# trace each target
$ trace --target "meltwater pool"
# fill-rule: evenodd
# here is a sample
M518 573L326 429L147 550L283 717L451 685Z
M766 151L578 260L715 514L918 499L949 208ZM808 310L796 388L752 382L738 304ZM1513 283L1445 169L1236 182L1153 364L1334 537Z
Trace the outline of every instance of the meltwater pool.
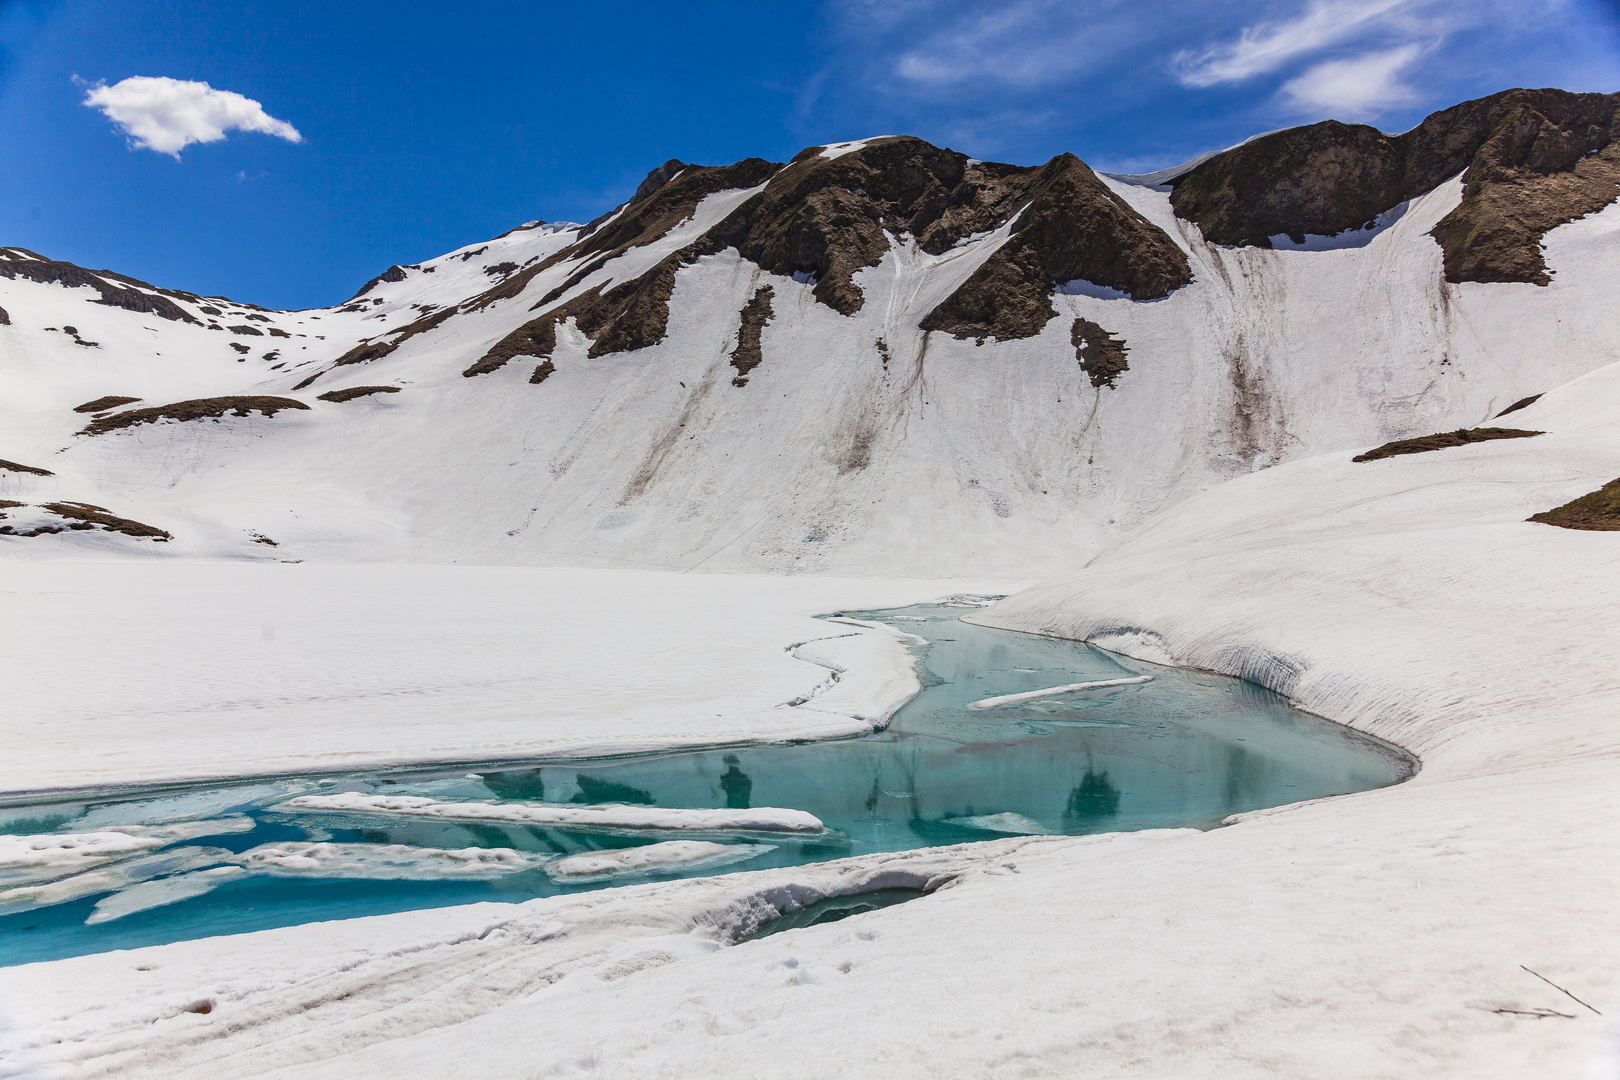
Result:
M0 861L0 963L11 964L329 919L486 900L510 901L657 879L748 870L1020 834L1077 834L1178 826L1213 827L1234 813L1397 783L1415 771L1416 761L1398 749L1291 708L1283 698L1254 684L1213 674L1141 664L1079 643L972 626L957 618L985 598L960 598L946 603L837 615L886 623L915 636L924 689L878 734L839 741L510 764L470 772L464 767L287 778L143 793L99 793L90 800L0 809L0 844L51 843L51 836L111 835L78 873ZM1116 684L976 709L983 700L1092 681ZM664 827L683 809L727 811L676 834Z

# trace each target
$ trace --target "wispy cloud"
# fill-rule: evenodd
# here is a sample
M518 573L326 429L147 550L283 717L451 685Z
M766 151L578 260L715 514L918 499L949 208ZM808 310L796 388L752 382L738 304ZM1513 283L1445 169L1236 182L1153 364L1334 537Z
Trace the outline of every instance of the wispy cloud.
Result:
M138 76L125 79L113 85L97 84L89 89L83 104L98 109L129 137L133 146L179 157L179 151L190 144L220 141L228 131L263 132L298 144L303 137L291 124L268 115L259 102L233 92L213 89L206 82L176 80L171 78Z
M1368 119L1393 107L1411 103L1417 96L1416 90L1400 80L1400 75L1423 51L1419 45L1413 44L1350 59L1329 61L1315 66L1282 86L1283 94L1298 112L1309 114L1333 113L1340 119Z
M1234 42L1210 46L1198 51L1183 50L1172 61L1182 83L1194 87L1207 87L1222 83L1240 82L1278 70L1297 61L1360 36L1398 12L1412 7L1411 0L1314 0L1301 15L1286 21L1245 27Z

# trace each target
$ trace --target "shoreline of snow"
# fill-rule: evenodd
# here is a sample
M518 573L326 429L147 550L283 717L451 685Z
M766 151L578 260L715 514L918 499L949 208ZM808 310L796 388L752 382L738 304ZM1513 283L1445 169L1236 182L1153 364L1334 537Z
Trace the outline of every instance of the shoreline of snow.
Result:
M0 781L0 805L80 800L181 788L362 771L476 767L852 737L878 730L920 687L906 635L878 624L828 623L817 614L924 602L962 591L1007 592L1008 582L709 575L547 568L158 562L0 564L0 615L31 632L11 641L7 713L0 721L10 766Z

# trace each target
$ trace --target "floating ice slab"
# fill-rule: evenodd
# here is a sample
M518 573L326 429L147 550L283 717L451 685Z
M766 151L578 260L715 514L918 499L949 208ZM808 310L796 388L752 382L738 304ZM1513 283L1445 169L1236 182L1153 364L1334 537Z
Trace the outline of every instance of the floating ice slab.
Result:
M570 856L548 863L545 871L555 880L577 881L677 867L684 870L720 865L752 859L774 849L774 845L756 844L728 845L704 841L676 840L634 848Z
M220 884L245 872L239 866L220 866L157 880L141 882L127 887L99 901L85 923L92 924L106 922L145 910L166 905L207 893Z
M585 826L604 828L710 832L727 831L810 833L825 831L821 820L807 812L785 808L721 809L675 809L615 804L581 805L543 804L511 802L448 802L420 796L392 796L358 793L299 796L279 805L278 810L389 814L442 819Z
M405 845L353 844L326 842L287 842L262 845L235 856L231 862L255 872L304 876L405 880L495 877L529 870L541 860L508 848L431 849Z
M163 846L166 840L108 831L101 832L13 836L0 836L0 883L20 884L53 880L89 870Z
M949 824L1011 835L1049 835L1052 830L1029 818L1013 812L1003 812L997 814L957 817L946 819Z
M1134 677L1069 684L1038 690L1014 694L990 697L971 702L968 707L974 709L988 709L1077 691L1139 684L1152 681L1152 676L1143 675Z
M43 883L0 889L0 915L53 905L123 888L144 880L182 872L224 861L231 853L223 849L199 847L182 847L89 870L83 873Z

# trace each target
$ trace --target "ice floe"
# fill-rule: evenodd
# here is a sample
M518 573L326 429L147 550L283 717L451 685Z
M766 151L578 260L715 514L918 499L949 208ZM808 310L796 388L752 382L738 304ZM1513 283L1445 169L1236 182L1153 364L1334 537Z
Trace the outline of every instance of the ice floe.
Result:
M815 816L800 810L766 807L747 809L678 809L614 804L580 805L503 802L452 802L417 796L392 796L351 793L300 796L281 804L277 809L306 812L383 814L467 821L486 821L638 830L815 833L824 831L823 823Z
M1068 684L1038 690L986 698L969 703L968 708L983 710L1078 691L1140 684L1152 681L1152 676L1143 675L1133 677Z
M543 859L505 848L432 849L406 845L294 841L261 845L233 857L230 862L255 872L304 876L404 880L495 877L527 871Z

